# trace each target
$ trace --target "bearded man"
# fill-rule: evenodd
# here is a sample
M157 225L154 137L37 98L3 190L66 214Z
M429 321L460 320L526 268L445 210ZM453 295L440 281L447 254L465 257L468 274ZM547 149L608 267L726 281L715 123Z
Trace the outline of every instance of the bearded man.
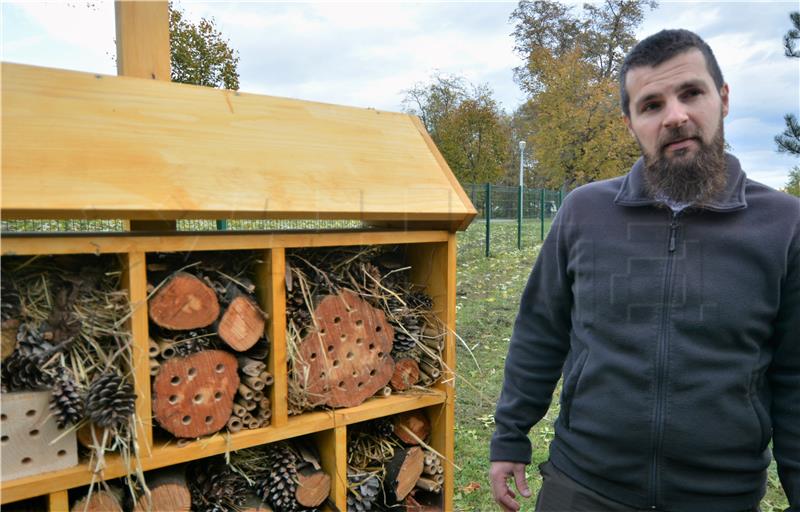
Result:
M507 480L512 479L523 497L530 496L524 469L532 459L528 431L546 413L557 381L563 375L559 412L548 461L540 466L543 478L536 511L607 511L732 512L757 510L763 496L771 443L791 512L800 512L800 201L747 178L736 158L724 152L723 121L729 109L729 90L710 47L696 35L684 30L668 30L641 41L627 56L620 73L621 104L628 130L640 145L643 156L625 176L579 187L567 197L554 222L523 293L506 360L503 389L495 413L496 429L490 447L492 495L504 511L518 510L520 505Z

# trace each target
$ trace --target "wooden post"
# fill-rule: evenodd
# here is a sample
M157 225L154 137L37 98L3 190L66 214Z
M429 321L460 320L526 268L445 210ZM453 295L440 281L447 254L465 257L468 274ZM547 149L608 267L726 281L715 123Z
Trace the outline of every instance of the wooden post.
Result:
M68 490L63 490L48 494L48 506L49 512L64 512L69 510L69 505Z
M320 454L320 462L323 470L331 476L331 488L330 499L338 510L347 510L347 443L346 426L342 425L330 430L322 431L314 435Z
M285 254L285 250L281 248L274 248L264 253L264 262L257 270L257 290L259 294L259 302L262 309L271 313L268 324L268 334L270 342L270 348L267 371L275 378L270 390L270 400L272 404L272 412L271 425L278 427L286 426L288 419L288 388L286 342Z
M139 1L115 0L115 7L117 66L118 75L158 80L171 81L169 18L168 3L164 1ZM125 229L132 231L176 231L176 221L164 219L143 221L137 220L124 220Z

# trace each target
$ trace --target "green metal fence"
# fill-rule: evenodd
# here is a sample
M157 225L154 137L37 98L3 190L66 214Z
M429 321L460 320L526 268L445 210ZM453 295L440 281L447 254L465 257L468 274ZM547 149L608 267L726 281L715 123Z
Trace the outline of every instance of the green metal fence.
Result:
M465 233L459 233L459 254L481 252L488 257L493 253L518 249L531 248L542 241L548 232L553 218L560 207L563 199L562 191L542 189L523 189L521 196L519 187L484 184L469 184L464 187L479 214Z

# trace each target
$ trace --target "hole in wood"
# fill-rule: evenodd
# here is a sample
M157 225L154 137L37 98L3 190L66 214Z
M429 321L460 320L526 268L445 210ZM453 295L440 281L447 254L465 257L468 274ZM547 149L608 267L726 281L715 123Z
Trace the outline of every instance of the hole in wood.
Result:
M334 317L334 320L333 320L335 324L337 324L341 322L341 318L337 316L338 317Z
M354 353L349 351L348 353L347 351L346 357L348 360L352 360L354 356Z
M357 386L359 389L363 387L364 383L362 382L358 382Z
M212 423L213 421L213 417L211 416L206 416L205 418L205 422L207 425Z
M324 371L320 373L320 379L324 379L326 375L326 374Z
M197 369L193 367L190 367L187 373L189 380L190 380L196 377L197 373Z
M215 401L219 401L222 399L223 395L224 394L220 391L217 391L214 395L214 397Z
M310 355L310 359L312 360L316 359L317 354L314 352L313 351Z
M224 365L225 364L220 363L216 365L215 370L218 373L223 373L225 368Z
M182 423L185 425L187 425L191 423L191 417L187 415L182 418Z
M375 348L375 344L374 343L370 343L368 347L370 349L368 350L373 350Z
M363 321L362 319L358 319L355 321L355 325L360 327L361 326L363 325Z
M171 405L175 405L178 401L178 396L176 395L171 395L170 397L169 395L168 401Z
M36 413L36 411L31 409L26 412L26 416L29 417L31 417L35 415Z
M325 335L326 331L325 328L321 328L319 331L320 336L321 335Z
M336 368L340 366L340 361L337 359L338 360L334 360L333 365L334 368Z
M204 397L200 392L193 397L193 401L195 404L199 404L203 402L204 398Z
M330 391L330 386L326 385L323 387L323 391L327 393L328 392Z
M344 389L345 385L345 383L344 381L340 381L338 384L338 386L340 389Z
M39 431L38 429L34 429L29 432L29 435L32 437L38 436L40 432Z
M57 456L62 457L66 455L67 453L67 451L63 449L62 449L57 452Z
M327 347L327 351L330 352L332 352L334 350L334 346L332 345L328 345Z
M379 351L378 353L378 357L381 358L383 358L384 354L383 352Z
M357 371L354 370L352 373L352 376L355 377L357 376Z
M32 462L32 460L30 457L26 457L21 460L22 465L23 464L28 464Z
M8 441L9 440L9 436L5 435L2 435L2 437L0 437L0 441L4 443Z
M347 338L347 334L346 333L342 333L340 336L341 341L345 342Z
M361 338L357 338L356 341L356 345L360 345L359 346L363 344L363 339Z
M5 421L7 419L7 415L5 414L0 414L0 419L1 421Z
M170 379L170 383L173 385L177 385L180 384L181 380L182 379L178 376L174 376Z
M371 369L373 370L370 370L369 374L370 376L374 376L376 374L376 370L375 369Z

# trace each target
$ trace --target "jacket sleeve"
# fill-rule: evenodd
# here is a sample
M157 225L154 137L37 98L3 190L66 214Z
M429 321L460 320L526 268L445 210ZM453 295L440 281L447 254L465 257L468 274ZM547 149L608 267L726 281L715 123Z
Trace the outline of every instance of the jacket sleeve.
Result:
M771 415L773 426L773 452L777 462L780 479L790 505L788 512L800 512L800 233L798 228L793 239L792 249L789 256L787 274L781 290L781 308L776 320L773 340L775 349L773 360L767 373L772 391Z
M490 461L531 462L531 446L527 436L529 429L546 414L569 348L570 317L573 299L567 267L568 257L567 231L569 212L569 195L555 219L538 257L521 298L520 307L515 322L505 363L504 383L495 413L496 428L490 444Z

